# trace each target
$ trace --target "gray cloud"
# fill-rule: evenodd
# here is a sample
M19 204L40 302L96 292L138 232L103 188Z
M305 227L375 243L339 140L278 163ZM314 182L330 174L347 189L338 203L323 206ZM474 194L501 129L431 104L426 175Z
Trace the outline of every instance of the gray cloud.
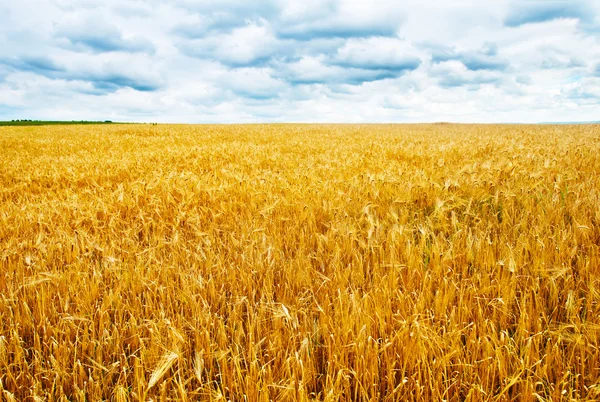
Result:
M129 38L125 39L117 36L111 37L102 36L93 33L89 34L75 35L69 37L68 40L73 44L75 49L85 49L94 52L109 52L113 51L134 52L145 52L150 53L154 52L154 48L151 42L139 37Z
M570 58L566 59L554 56L547 56L543 61L540 68L547 69L559 69L572 68L585 67L586 65L584 61L578 58Z
M124 36L118 28L111 24L100 23L96 21L86 21L83 23L77 22L73 25L64 25L58 28L55 33L56 37L63 40L65 45L75 50L86 51L90 51L95 53L108 52L141 52L151 54L155 52L155 48L151 41L138 35Z
M386 70L380 70L372 69L368 70L362 69L350 68L340 70L336 73L331 73L327 72L322 74L292 75L285 76L287 81L295 85L325 84L330 85L346 84L351 85L361 85L365 83L389 79L397 78L400 74Z
M505 76L502 71L476 70L470 69L456 60L452 60L434 65L430 73L437 81L438 85L443 88L449 88L464 87L468 89L475 90L479 89L481 85L488 84L496 86L500 86L508 81L508 77Z
M346 83L354 85L387 79L397 78L408 72L416 70L421 64L421 59L415 55L415 51L408 42L396 38L372 37L349 40L332 55L327 60L331 65L343 68L349 74L339 74L338 76L343 78Z
M324 1L306 0L300 5L296 5L293 9L283 10L274 24L278 36L303 41L309 41L318 38L360 38L380 36L391 37L395 36L405 18L404 10L394 7L392 3L384 4L374 7L370 3L328 0Z
M31 72L42 75L56 75L65 71L65 68L46 56L23 56L21 57L12 57L0 58L0 64L19 71Z
M590 77L582 80L583 81L569 84L562 88L561 92L561 96L578 104L583 105L596 105L600 104L600 79L594 77Z
M355 57L337 58L332 61L332 64L343 67L348 68L368 70L373 70L386 71L392 73L400 73L417 69L421 64L421 60L415 56L405 55L407 56L397 56L389 59L383 58L365 58Z
M348 38L382 36L395 36L400 24L387 22L383 23L358 22L360 23L344 22L345 21L333 22L326 19L308 23L301 23L288 26L283 24L277 28L277 35L282 38L293 39L307 41L319 38Z
M57 79L69 81L82 81L91 83L98 93L113 92L123 87L127 87L144 92L157 90L162 87L162 83L160 79L141 74L136 74L131 72L127 73L115 66L103 66L100 68L68 68L45 56L25 56L0 59L0 64L9 67L13 71L33 73L51 79Z
M93 72L89 73L85 72L81 72L70 75L70 80L75 80L91 82L96 89L102 92L113 92L124 87L128 87L141 92L153 92L163 87L162 83L157 80L138 76L129 75L113 71L114 72L108 71L104 72Z
M494 43L486 43L480 51L458 51L452 47L436 45L424 45L431 50L431 58L433 63L440 63L455 60L460 62L468 69L472 71L486 70L495 71L505 71L510 65L509 61L497 55L497 45Z
M192 38L202 37L209 32L229 32L236 28L247 25L251 21L258 21L262 19L273 20L280 14L280 6L274 1L242 1L234 0L206 1L182 0L178 2L178 7L183 9L191 13L195 16L197 21L194 23L182 24L175 29L174 32Z
M278 76L288 82L295 85L325 84L330 85L346 84L351 85L361 85L365 83L397 78L416 69L421 65L421 61L416 57L408 55L391 55L383 54L382 57L370 57L364 52L349 52L339 51L335 54L331 55L310 56L289 62L276 63L275 65Z
M395 36L402 20L402 15L393 8L386 10L382 8L377 16L370 16L354 9L345 2L330 0L319 1L309 0L296 4L291 3L287 5L280 1L268 1L246 2L234 0L226 0L221 2L187 1L180 2L180 6L198 14L198 22L190 24L183 24L175 29L175 33L192 38L204 37L208 32L227 32L245 25L250 21L268 20L272 25L276 36L283 39L290 39L302 41L308 41L320 38L345 38L379 36ZM371 12L378 9L369 6L365 8Z
M442 87L446 88L461 87L465 86L470 87L473 89L479 88L478 87L483 84L490 84L497 83L501 81L500 77L488 76L466 76L453 73L449 73L439 78L438 82Z
M232 67L247 67L264 65L274 57L285 57L289 55L293 48L275 38L268 24L253 23L245 26L236 28L229 33L216 33L207 37L177 42L178 48L185 54L191 57L213 60Z
M593 18L594 11L587 2L578 0L542 0L540 1L530 2L521 1L513 3L509 13L504 20L505 25L511 27L516 27L531 23L540 23L565 18L574 18L583 21L588 21Z

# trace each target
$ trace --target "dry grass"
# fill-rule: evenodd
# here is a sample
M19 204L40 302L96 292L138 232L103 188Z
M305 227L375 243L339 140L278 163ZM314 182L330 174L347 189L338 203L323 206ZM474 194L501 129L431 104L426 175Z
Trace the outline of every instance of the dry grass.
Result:
M361 400L536 401L600 399L600 126L324 125L180 126L112 126L0 127L0 400L107 400L356 401Z

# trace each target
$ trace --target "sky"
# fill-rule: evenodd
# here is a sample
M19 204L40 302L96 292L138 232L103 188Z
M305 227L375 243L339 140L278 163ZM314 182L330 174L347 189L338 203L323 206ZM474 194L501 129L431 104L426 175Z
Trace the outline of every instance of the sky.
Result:
M262 1L214 0L1 0L0 11L0 120L23 119L62 120L102 120L171 123L337 122L523 122L600 121L600 0L407 0L266 0Z

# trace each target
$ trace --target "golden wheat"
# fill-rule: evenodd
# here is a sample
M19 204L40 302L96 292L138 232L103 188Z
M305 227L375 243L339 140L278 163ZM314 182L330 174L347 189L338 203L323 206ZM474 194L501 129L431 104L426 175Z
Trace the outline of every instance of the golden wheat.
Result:
M363 400L532 401L591 400L600 399L600 126L380 125L297 125L189 126L110 125L0 128L0 400L107 400L356 401Z

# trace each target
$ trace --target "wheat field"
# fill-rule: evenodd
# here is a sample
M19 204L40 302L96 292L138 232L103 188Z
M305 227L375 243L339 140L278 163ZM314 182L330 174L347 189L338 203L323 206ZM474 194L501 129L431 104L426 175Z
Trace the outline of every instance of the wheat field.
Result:
M600 399L600 131L599 125L289 125L141 125L0 127L0 401L34 401L368 401L560 401Z

